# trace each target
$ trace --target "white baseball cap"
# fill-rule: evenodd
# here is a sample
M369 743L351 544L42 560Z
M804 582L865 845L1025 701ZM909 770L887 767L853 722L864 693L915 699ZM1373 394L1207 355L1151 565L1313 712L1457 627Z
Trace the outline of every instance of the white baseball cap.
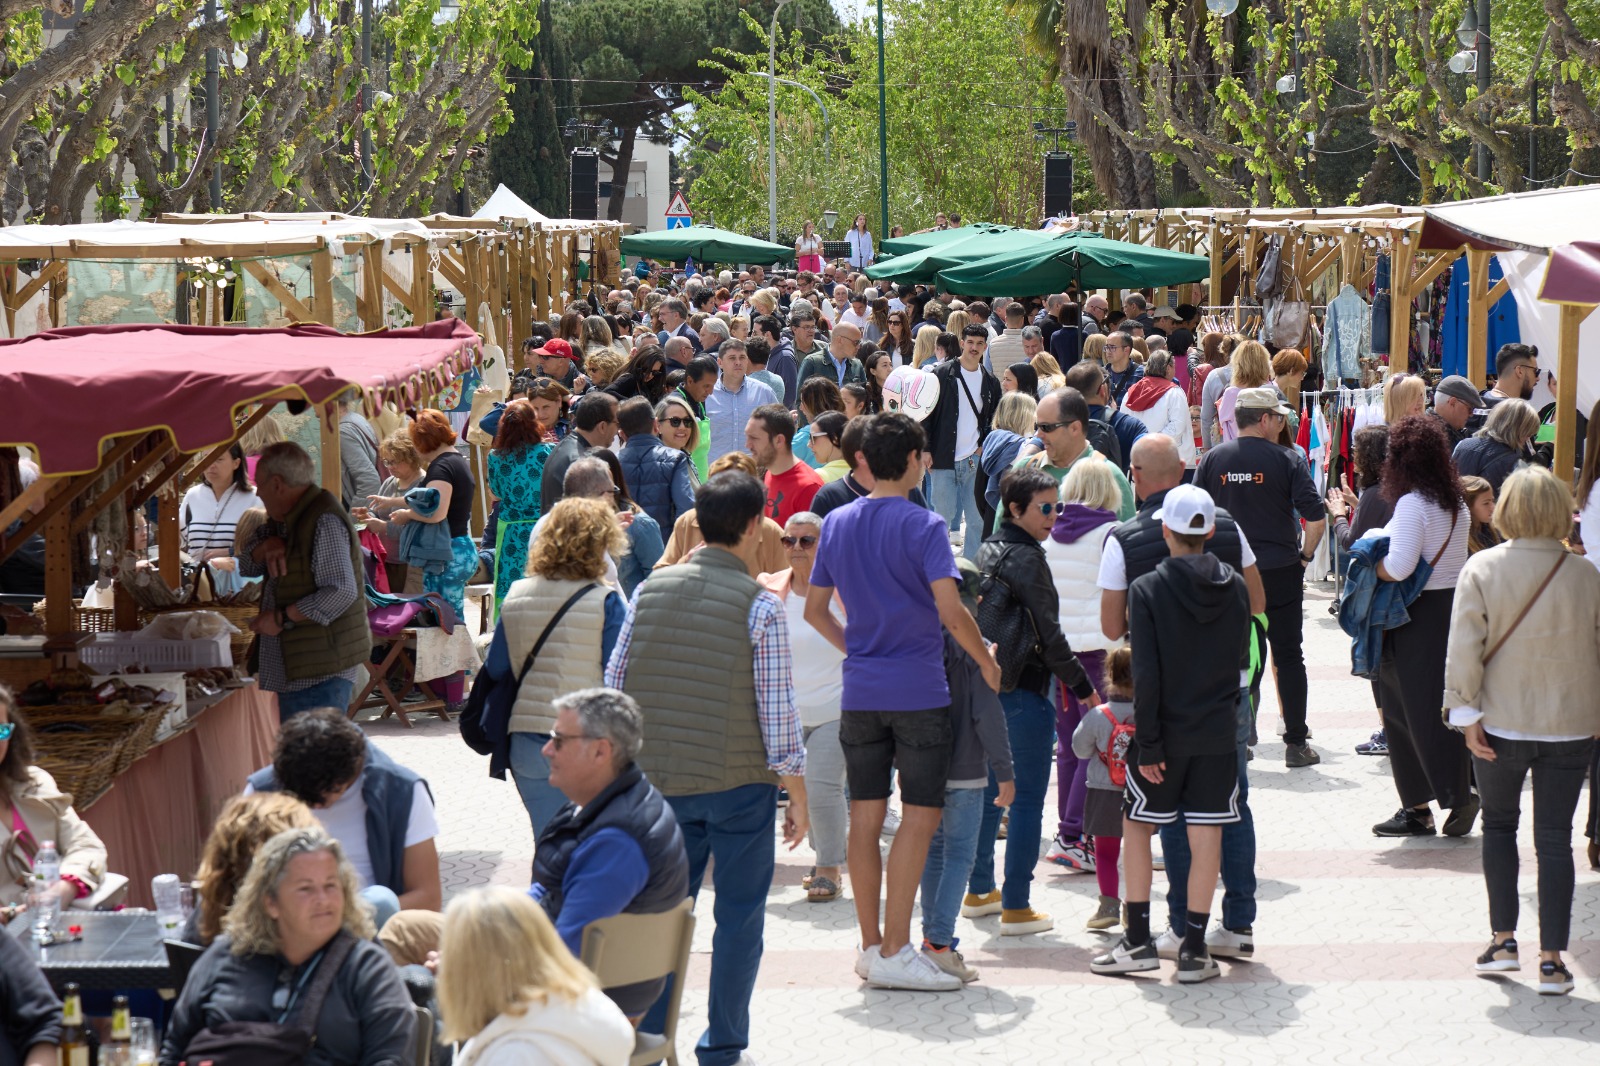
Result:
M1211 533L1215 527L1215 505L1210 495L1194 485L1181 484L1169 490L1163 500L1162 507L1153 516L1174 533L1193 535L1203 535Z

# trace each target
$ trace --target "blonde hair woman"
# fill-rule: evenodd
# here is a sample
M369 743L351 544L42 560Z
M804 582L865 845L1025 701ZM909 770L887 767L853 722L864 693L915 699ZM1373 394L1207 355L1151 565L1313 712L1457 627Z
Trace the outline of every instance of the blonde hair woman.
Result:
M990 513L986 517L985 529L992 523L992 512L998 509L1000 500L1000 482L1012 466L1022 445L1032 434L1038 403L1034 396L1018 389L1002 395L994 416L992 430L984 440L980 456L979 471L984 477L984 500Z
M970 321L970 317L964 309L953 309L948 316L944 329L958 338L962 337L962 332Z
M1041 399L1050 392L1065 386L1065 376L1056 358L1048 352L1041 352L1033 357L1030 364L1037 373L1039 381L1039 398Z
M1238 430L1234 409L1240 390L1264 387L1274 380L1271 360L1265 347L1257 341L1246 340L1234 347L1230 362L1230 380L1218 403L1218 422L1223 442L1238 438Z
M1452 456L1460 474L1480 476L1489 482L1497 497L1508 477L1521 463L1524 449L1537 433L1539 426L1538 413L1528 402L1516 398L1501 400L1491 409L1482 429L1456 446Z
M630 357L613 346L595 348L585 356L584 371L590 382L591 387L598 389L610 385L623 370Z
M1083 339L1081 347L1080 360L1091 361L1101 365L1105 364L1104 350L1106 342L1106 334L1095 334Z
M618 1007L598 989L591 974L570 954L541 908L524 892L497 886L470 891L455 898L445 910L438 968L437 988L445 1042L466 1042L456 1060L458 1066L524 1066L535 1063L616 1066L627 1063L634 1047L634 1029Z
M415 1009L387 952L375 942L370 909L358 898L358 876L337 841L319 826L281 831L261 845L227 915L224 931L195 965L176 1004L159 1059L170 1066L184 1060L199 1061L189 1045L201 1031L224 1022L279 1022L287 1004L281 990L286 972L290 988L303 987L324 966L334 967L332 985L315 1019L313 1063L324 1066L411 1061Z
M941 330L932 326L926 326L917 331L914 339L911 364L915 368L922 368L926 364L938 364L937 339Z
M1407 416L1424 414L1426 410L1426 384L1420 376L1406 373L1391 375L1383 384L1383 397L1385 422L1391 425Z
M195 879L198 885L197 904L181 937L187 943L209 945L222 931L223 922L250 868L254 857L264 843L285 830L316 827L318 823L308 806L296 797L281 791L237 796L229 801L217 818L204 849Z

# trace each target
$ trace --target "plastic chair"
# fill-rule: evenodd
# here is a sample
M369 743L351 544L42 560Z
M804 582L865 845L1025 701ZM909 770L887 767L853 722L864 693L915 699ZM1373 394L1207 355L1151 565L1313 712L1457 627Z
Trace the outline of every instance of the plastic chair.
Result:
M175 992L181 993L190 972L205 951L205 947L174 939L164 939L164 944L170 972L173 978L172 986Z
M671 977L668 1009L663 1034L638 1033L629 1066L646 1066L664 1059L671 1066L679 1066L674 1043L695 924L692 899L686 898L670 911L653 914L623 914L595 921L584 928L581 946L581 961L592 971L602 989Z

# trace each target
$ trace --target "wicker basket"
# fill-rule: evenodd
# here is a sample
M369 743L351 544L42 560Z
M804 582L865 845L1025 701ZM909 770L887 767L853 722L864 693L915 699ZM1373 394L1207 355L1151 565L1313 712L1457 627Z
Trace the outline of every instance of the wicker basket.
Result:
M168 704L155 704L138 716L108 717L92 706L64 705L27 708L26 713L35 736L45 740L41 747L50 748L58 737L82 738L102 743L115 751L112 774L121 774L150 749L155 735L165 718ZM50 726L63 724L81 727L86 730L60 733L47 732Z
M80 601L75 601L70 616L72 632L115 632L114 608L96 607L82 607ZM42 623L46 617L46 600L40 600L35 605L33 613Z
M51 774L60 789L72 795L74 807L84 810L108 791L116 776L126 740L135 732L133 721L127 720L120 731L105 731L91 728L89 732L35 733L38 765Z

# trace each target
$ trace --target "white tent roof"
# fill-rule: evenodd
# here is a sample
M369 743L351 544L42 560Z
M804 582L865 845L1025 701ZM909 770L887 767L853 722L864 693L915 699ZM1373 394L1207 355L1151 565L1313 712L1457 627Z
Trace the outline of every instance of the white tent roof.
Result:
M203 224L140 222L124 220L73 225L27 225L0 228L0 256L48 259L66 253L82 258L86 249L115 250L171 246L175 251L204 253L209 249L286 246L301 249L327 240L342 250L341 239L359 241L386 240L403 234L426 240L435 235L418 221L408 220L340 218L319 221L277 220L227 221Z
M502 183L498 185L495 191L471 217L475 219L495 220L506 217L527 219L532 222L548 222L550 219L529 205Z
M1487 247L1548 253L1563 246L1582 241L1600 241L1600 185L1586 185L1511 194L1426 207L1424 211L1431 223L1440 223L1460 237ZM1424 230L1425 246L1434 247L1439 243L1433 224Z

